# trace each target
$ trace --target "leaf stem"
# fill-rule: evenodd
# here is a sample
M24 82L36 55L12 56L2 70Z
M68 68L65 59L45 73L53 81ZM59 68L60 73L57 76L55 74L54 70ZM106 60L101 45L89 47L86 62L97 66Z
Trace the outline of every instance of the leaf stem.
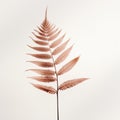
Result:
M58 84L59 86L58 81L58 75L57 78L57 94L56 92L57 98L57 120L59 120L59 93Z
M52 58L53 64L55 70L56 80L56 86L57 84L56 92L57 106L57 120L59 120L59 82L58 78L57 69L55 63L54 57L52 53L52 51L50 47L50 45L49 45L50 53ZM49 40L48 43L49 44ZM47 37L48 37L48 36L47 35Z
M59 120L59 83L57 71L54 58L52 54L52 58L54 65L56 77L57 84L56 82L57 86L56 96L57 98L57 120ZM52 53L52 52L51 51L51 53Z
M57 72L56 65L54 64L55 71L57 83L56 82L57 86L56 96L57 98L57 120L59 120L59 83L58 76ZM53 63L55 63L54 61L54 57L52 56Z
M52 58L53 64L55 71L56 79L56 83L57 87L56 85L57 89L56 87L56 92L57 106L57 120L59 120L59 85L58 76L57 69L55 63L54 56L53 56L51 48L50 49L49 36L47 34L46 37L47 39L48 37L47 41L49 46L50 52ZM45 16L45 20L43 20L47 22L47 9L46 7Z

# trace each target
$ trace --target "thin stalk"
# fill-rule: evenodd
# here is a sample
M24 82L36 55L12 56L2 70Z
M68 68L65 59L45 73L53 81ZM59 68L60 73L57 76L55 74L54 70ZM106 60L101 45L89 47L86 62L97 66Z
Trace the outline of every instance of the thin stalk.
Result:
M53 55L52 55L52 51L51 48L49 47L50 50L50 53L52 57L53 65L55 70L56 80L58 82L56 83L57 84L56 99L57 99L57 120L59 120L59 80L58 79L57 69L56 69L55 61ZM49 44L49 40L48 40L48 44ZM47 38L48 36L46 36ZM50 46L50 45L49 45Z
M57 84L56 99L57 97L57 120L59 120L59 83L58 76L57 72L56 65L54 64L55 71L57 81L56 85ZM54 59L53 54L52 56L53 64L54 62L55 63ZM52 52L50 53L52 54ZM50 51L51 51L51 50L50 49Z
M55 72L57 80L57 84L56 82L57 86L56 96L57 100L57 120L59 120L59 83L58 76L57 72L56 65L54 64ZM54 61L54 57L52 55L53 63L55 63Z
M56 82L57 86L56 96L57 102L57 120L59 120L59 87L58 76L56 67L54 57L52 54L52 50L51 50L49 41L49 37L47 34L46 36L48 39L48 40L47 40L49 45L50 53L52 57L53 64L54 66L55 72L57 83ZM47 21L47 9L46 7L45 17L45 21Z
M57 120L59 120L59 93L58 84L59 86L58 81L58 76L57 79L57 94L56 92L57 98Z

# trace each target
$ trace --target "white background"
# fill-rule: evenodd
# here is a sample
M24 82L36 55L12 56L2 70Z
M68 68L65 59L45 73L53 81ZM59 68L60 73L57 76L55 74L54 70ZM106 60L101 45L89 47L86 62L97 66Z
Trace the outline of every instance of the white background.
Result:
M69 55L74 57L77 55L81 55L81 59L74 68L74 69L61 78L61 81L67 78L71 79L75 77L87 77L91 78L91 79L75 87L60 93L60 120L120 120L120 4L119 0L0 0L0 120L56 120L56 96L45 93L36 89L29 84L30 80L26 78L27 76L25 70L28 67L26 62L27 58L25 54L29 49L25 46L31 41L29 37L36 25L40 25L44 17L44 12L47 5L48 7L48 17L50 21L56 25L61 28L66 32L67 36L71 38L71 42L75 43L72 53Z

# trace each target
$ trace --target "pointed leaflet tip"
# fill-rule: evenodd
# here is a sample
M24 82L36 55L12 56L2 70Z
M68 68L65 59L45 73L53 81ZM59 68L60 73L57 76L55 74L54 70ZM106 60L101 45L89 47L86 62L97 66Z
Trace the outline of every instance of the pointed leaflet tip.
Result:
M47 13L48 7L46 7L45 16L45 20L47 20Z

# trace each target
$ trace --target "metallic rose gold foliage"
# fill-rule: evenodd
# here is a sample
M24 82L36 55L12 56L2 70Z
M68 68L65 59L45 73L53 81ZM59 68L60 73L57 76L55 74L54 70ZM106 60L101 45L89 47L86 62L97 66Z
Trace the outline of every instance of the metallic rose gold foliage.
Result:
M55 94L56 92L56 90L52 87L45 86L37 84L32 84L33 86L39 89L51 94Z
M42 52L46 52L50 50L49 49L48 47L33 47L29 45L27 46L31 48L34 50Z
M45 46L49 44L48 43L47 41L37 40L36 40L31 37L30 37L33 41L34 42L39 45Z
M79 78L77 79L69 80L61 84L59 87L60 90L64 90L72 87L88 79L89 78Z
M55 71L51 70L47 70L39 69L29 69L26 71L32 71L41 75L47 75L45 74L50 75L55 75Z
M30 62L38 66L47 68L55 66L54 65L54 64L50 62L37 61L28 61L26 62Z
M41 40L46 40L48 39L44 36L37 35L33 32L32 32L35 37Z
M51 36L56 33L59 29L57 28L55 28L55 26L49 31L48 36Z
M79 59L79 57L77 57L75 58L66 64L58 71L58 75L61 75L67 72L72 69Z
M37 58L44 59L50 59L51 57L51 55L44 53L46 54L27 54Z
M61 30L58 31L58 32L54 34L49 37L49 41L53 40L58 37L58 36L61 32Z
M58 40L56 40L49 46L52 48L56 47L60 44L61 44L62 41L65 36L64 34L62 37L58 38Z
M70 80L65 82L59 86L58 81L59 76L62 75L72 69L79 59L79 56L75 58L63 65L60 70L57 70L57 65L65 61L72 49L73 45L69 47L69 45L67 48L68 42L69 44L70 39L68 39L64 41L65 37L65 36L64 32L62 35L62 30L58 28L54 25L50 23L47 17L47 10L46 8L45 17L41 25L34 29L34 32L32 32L33 36L34 37L30 37L34 43L36 43L37 46L29 45L27 46L31 49L35 50L35 53L29 53L27 54L34 57L32 58L37 60L26 61L36 65L41 68L34 68L26 70L28 71L32 71L40 75L38 76L28 77L35 80L36 80L41 83L44 82L56 82L57 87L56 91L53 87L50 87L38 84L31 84L35 87L51 94L55 94L56 93L58 95L59 90L64 90L71 87L76 85L86 80L88 78L81 78Z
M55 77L47 75L48 76L44 75L46 76L36 76L30 77L28 78L34 79L41 82L53 82L57 79Z
M68 40L62 44L55 49L52 54L54 55L58 54L64 50L67 45L67 43L70 41Z
M67 49L59 56L57 58L55 61L55 64L58 64L62 62L66 59L70 52L72 48L72 45L71 47Z

